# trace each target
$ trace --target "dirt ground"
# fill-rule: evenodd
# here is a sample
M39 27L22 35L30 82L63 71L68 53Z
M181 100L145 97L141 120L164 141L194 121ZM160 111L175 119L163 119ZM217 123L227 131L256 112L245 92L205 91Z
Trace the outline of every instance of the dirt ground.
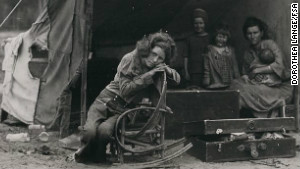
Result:
M37 168L42 169L65 169L69 168L76 169L87 168L85 169L102 168L137 168L132 166L122 165L124 166L117 165L83 164L66 161L66 157L74 152L74 151L59 147L58 139L53 136L48 143L43 143L37 140L33 139L29 142L25 143L19 142L8 142L5 138L8 133L16 133L27 132L26 126L9 126L0 122L0 168L3 169L33 169ZM276 158L259 160L243 161L229 162L211 163L204 162L186 153L179 157L157 168L166 168L189 169L207 168L208 169L216 169L220 168L225 169L269 169L273 168L294 169L300 169L299 156L299 146L295 157L289 158ZM293 135L296 139L298 147L300 143L300 133L293 133Z

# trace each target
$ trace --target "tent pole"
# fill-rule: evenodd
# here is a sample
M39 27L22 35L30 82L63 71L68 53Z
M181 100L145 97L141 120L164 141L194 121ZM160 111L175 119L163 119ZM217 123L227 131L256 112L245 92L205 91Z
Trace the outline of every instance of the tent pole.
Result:
M295 98L294 103L295 101L294 105L295 103L296 115L295 113L296 118L295 116L296 122L296 131L299 132L299 119L300 121L299 116L299 86L297 86L299 85L295 86L295 91L294 96L295 94Z
M81 93L81 106L80 123L81 127L83 127L86 121L87 117L87 105L86 107L87 101L87 96L86 92L87 88L87 74L88 58L90 57L91 53L89 52L91 47L92 34L92 30L93 12L93 0L85 0L85 8L86 20L86 24L84 38L84 53L82 66Z

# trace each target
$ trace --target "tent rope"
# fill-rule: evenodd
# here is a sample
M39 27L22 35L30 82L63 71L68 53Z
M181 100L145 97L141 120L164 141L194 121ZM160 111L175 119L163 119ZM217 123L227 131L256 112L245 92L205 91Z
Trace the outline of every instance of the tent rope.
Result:
M10 16L12 14L22 1L23 0L19 0L19 1L11 11L2 22L0 26L0 29L3 25L7 20Z

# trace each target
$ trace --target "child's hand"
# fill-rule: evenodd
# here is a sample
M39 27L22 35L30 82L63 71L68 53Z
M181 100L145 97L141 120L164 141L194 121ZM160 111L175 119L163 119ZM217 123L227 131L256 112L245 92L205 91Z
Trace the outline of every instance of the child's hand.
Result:
M262 82L260 81L264 80L265 76L261 74L256 74L255 77L254 77L257 82Z
M247 75L243 75L242 77L241 75L241 79L246 82L249 80L249 76Z

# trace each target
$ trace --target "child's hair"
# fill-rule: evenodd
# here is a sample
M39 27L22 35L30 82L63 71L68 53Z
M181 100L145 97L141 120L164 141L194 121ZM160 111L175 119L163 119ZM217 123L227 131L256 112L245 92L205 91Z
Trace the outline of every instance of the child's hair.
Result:
M195 18L199 18L199 17L203 19L204 23L207 24L208 20L207 12L204 10L200 8L197 8L193 10L193 15L192 19L194 20Z
M274 62L275 61L275 57L273 53L270 49L264 49L260 52L259 57L260 61L264 64L270 64Z
M228 40L227 38L227 44L230 41L231 35L228 24L227 24L223 22L222 22L218 24L215 28L212 39L213 44L216 44L215 40L218 34L221 34L227 36Z

